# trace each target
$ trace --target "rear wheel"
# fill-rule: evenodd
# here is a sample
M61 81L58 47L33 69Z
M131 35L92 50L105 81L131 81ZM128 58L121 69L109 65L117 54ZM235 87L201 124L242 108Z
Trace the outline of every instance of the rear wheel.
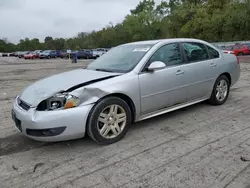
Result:
M240 53L239 51L238 56L243 56L244 55L241 51Z
M208 102L213 105L221 105L225 103L229 95L230 89L229 79L225 75L221 75L216 81L214 86L212 94Z
M95 105L90 113L88 120L87 127L87 131L89 136L98 143L101 144L111 144L116 142L122 139L125 135L126 134L131 123L131 111L127 103L123 100L119 98L115 97L108 97L106 98L105 98Z

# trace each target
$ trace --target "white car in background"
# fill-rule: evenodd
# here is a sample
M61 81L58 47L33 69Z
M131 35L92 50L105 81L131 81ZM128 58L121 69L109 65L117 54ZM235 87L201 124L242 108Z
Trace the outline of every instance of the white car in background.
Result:
M98 49L93 49L92 52L94 58L98 58L99 57L106 53L108 50L104 48L96 48Z

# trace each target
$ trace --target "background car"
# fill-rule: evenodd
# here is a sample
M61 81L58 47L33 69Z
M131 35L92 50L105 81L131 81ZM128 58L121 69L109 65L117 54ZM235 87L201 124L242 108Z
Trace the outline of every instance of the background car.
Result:
M2 57L8 57L8 53L2 53Z
M39 56L40 59L45 59L56 58L57 56L57 54L55 50L46 50L42 52L41 52Z
M19 56L17 55L21 52L17 51L15 53L14 51L14 56L17 57Z
M23 58L25 54L27 54L31 52L29 51L23 51L25 52L21 52L18 57L21 58Z
M93 59L93 55L92 50L91 50L81 49L83 50L79 50L75 52L73 52L70 54L70 58L73 58L73 56L76 52L77 55L77 58L80 59Z
M239 44L235 45L231 47L231 51L233 51L236 56L238 56L249 55L250 53L250 51L248 47L247 46L247 45L242 44Z
M250 43L242 43L242 45L246 45L250 51Z
M37 51L33 51L35 52L31 52L29 53L24 55L24 59L34 59L39 58L39 52Z
M72 50L61 50L60 53L59 57L63 59L65 58L69 58L71 51Z
M104 48L97 48L92 50L92 55L94 59L95 57L95 59L101 56L107 52L108 50Z
M231 48L232 47L224 46L214 45L215 47L223 51L223 53L234 54L234 51L230 50Z
M28 52L30 53L24 54L24 59L31 59L31 53L33 52Z

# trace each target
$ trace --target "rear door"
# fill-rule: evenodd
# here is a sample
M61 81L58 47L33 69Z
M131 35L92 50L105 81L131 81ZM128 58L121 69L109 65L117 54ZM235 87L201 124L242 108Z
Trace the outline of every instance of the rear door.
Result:
M190 101L202 99L210 96L216 77L217 79L218 71L218 61L219 57L217 56L218 54L210 49L210 51L208 50L208 46L198 42L182 42L182 46L185 59L186 59L187 67L187 72L186 76L187 82L187 101ZM211 58L211 56L210 52L215 54L215 58Z

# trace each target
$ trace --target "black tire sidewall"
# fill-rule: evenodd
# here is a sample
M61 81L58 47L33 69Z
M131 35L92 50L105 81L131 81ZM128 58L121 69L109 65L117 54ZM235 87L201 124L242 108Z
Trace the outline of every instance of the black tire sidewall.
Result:
M228 80L227 76L223 75L221 75L216 81L214 85L212 94L210 100L212 104L216 105L220 105L224 104L227 100L230 92L230 88L229 79ZM227 95L223 101L219 101L216 96L216 88L218 84L221 80L225 80L227 84L228 88L228 90Z
M88 118L87 128L87 132L89 136L99 144L104 144L102 145L110 144L114 143L120 140L124 137L128 130L130 126L131 122L131 112L130 108L127 103L123 100L117 97L108 97L103 99L94 106L91 111ZM116 138L108 139L105 138L101 136L98 130L97 125L97 121L100 114L103 109L112 104L116 104L121 106L125 111L127 118L126 124L124 129Z

